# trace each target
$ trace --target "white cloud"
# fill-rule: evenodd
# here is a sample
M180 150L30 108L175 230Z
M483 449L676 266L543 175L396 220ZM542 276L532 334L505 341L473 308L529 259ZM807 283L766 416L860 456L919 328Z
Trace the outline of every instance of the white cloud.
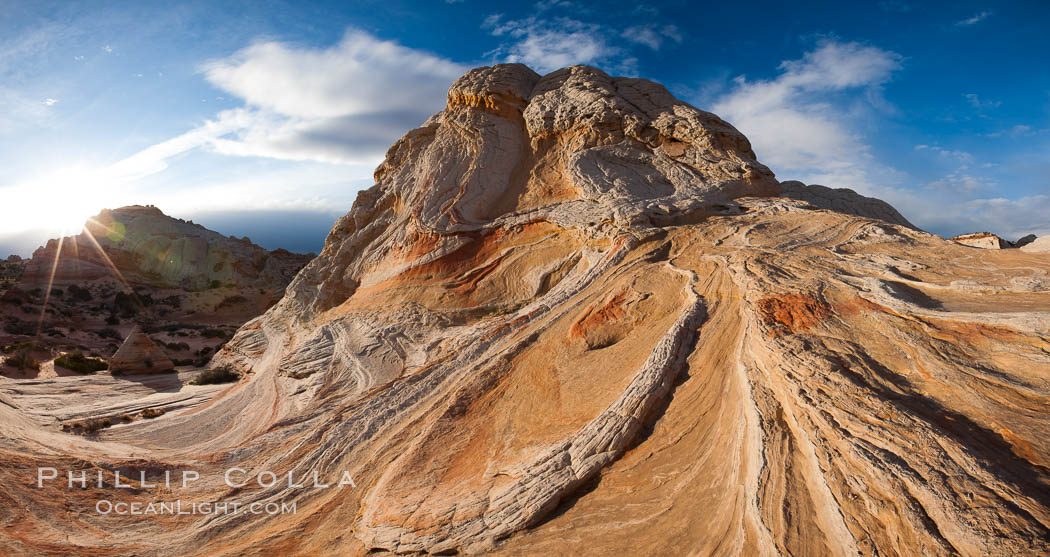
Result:
M46 98L43 102L44 105L49 107L55 105L58 101L57 99L53 98Z
M676 26L672 25L661 26L649 25L628 27L621 36L630 41L645 45L655 51L659 51L666 38L680 44L683 38Z
M278 42L268 42L252 45L227 58L210 62L202 66L207 79L218 87L245 100L248 104L288 116L306 118L331 118L375 112L380 105L385 110L420 110L420 103L428 106L427 111L442 104L448 86L465 71L466 67L428 53L408 48L391 41L383 41L363 31L349 30L339 44L327 49L301 48Z
M980 22L984 20L994 14L990 11L982 11L969 18L955 22L955 26L970 26Z
M1002 104L1001 101L987 100L982 101L978 95L973 93L969 93L964 95L970 105L977 109L996 108Z
M624 56L624 50L612 44L607 31L601 25L582 22L561 16L550 20L531 17L520 20L503 20L500 15L486 17L482 25L494 36L506 38L506 42L487 55L503 61L524 63L540 73L545 73L567 66L578 64L601 65L614 72L632 74L636 72L636 59Z
M848 43L824 40L800 59L781 62L779 75L771 80L748 80L743 76L736 78L734 88L714 104L713 111L737 127L750 139L759 158L782 177L862 190L871 185L874 174L894 174L892 169L876 168L870 156L870 149L855 126L860 110L840 110L833 102L833 94L852 89L863 89L869 99L879 98L878 89L901 67L900 56L892 52L853 42Z
M971 153L964 151L947 149L937 146L933 146L922 144L915 146L915 150L924 150L936 153L941 157L958 161L966 165L973 163L975 158Z
M1027 136L1039 133L1039 131L1033 129L1031 126L1022 124L1017 124L1008 129L985 134L990 137L995 137L1008 136L1012 138L1016 138L1022 136Z
M574 7L574 3L567 0L540 0L535 5L537 11L543 11L558 8L563 8L565 9Z
M244 101L247 106L217 115L217 126L231 135L210 137L207 144L221 154L344 163L376 161L396 139L443 107L447 87L468 68L443 58L389 41L383 41L363 31L349 30L339 44L325 49L302 48L279 42L257 43L226 58L208 62L201 67L207 79L217 87Z
M108 54L113 52L114 50L112 46L107 44L108 45L102 45L101 50Z
M32 208L0 223L0 233L26 229L39 222L60 223L75 227L100 208L140 202L177 206L180 197L215 208L243 208L265 198L280 207L301 205L308 177L282 176L283 186L267 182L267 176L255 175L239 184L236 197L230 197L230 183L198 195L186 195L188 185L180 182L177 196L166 196L163 188L151 190L147 198L131 196L143 184L163 182L161 174L172 160L198 150L216 154L355 165L351 170L323 165L318 175L344 184L350 178L365 178L396 139L443 107L447 88L467 68L442 58L376 38L364 32L351 30L337 46L319 49L301 48L275 42L255 44L223 59L211 61L202 68L203 75L217 87L245 102L241 107L223 111L191 130L150 146L110 165L64 168L23 183L0 188L1 197L20 207ZM39 191L55 192L56 203L38 204ZM37 100L33 103L42 111L45 104ZM0 106L5 95L0 87Z
M970 194L983 190L993 189L996 185L994 181L979 178L961 171L949 173L949 174L937 180L930 182L927 187L941 190L947 192Z

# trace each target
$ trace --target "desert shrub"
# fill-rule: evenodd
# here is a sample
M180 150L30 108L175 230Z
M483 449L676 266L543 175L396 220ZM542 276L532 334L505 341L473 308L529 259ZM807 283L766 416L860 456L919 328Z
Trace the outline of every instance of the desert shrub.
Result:
M96 335L102 338L109 338L117 340L121 340L122 338L121 334L116 330L112 328L107 327L100 330L96 332Z
M172 359L173 364L176 366L192 366L196 365L196 361L190 357L185 359Z
M27 341L9 345L4 347L0 351L4 354L10 354L16 351L24 349L31 348L35 344L31 341Z
M175 351L188 351L190 347L187 343L183 342L172 342L165 345L168 349Z
M87 289L74 284L74 285L67 286L70 296L73 300L83 302L91 301L93 297L90 291Z
M222 285L221 281L220 281L216 279L211 281L210 280L209 287L211 289L217 289L221 287Z
M90 358L85 356L79 352L73 352L64 354L55 360L55 364L79 373L92 373L108 369L108 364L100 359Z
M146 368L151 369L154 367L154 363L152 359L150 358L146 358L143 360L143 364L144 364Z
M212 350L212 347L206 346L200 349L197 353L198 355L203 356L210 354Z
M106 318L105 323L108 325L117 325L121 322L120 321L119 317L115 314L111 314Z
M235 382L240 379L240 374L235 372L228 364L220 367L206 370L202 372L189 383L193 385L205 385L226 383Z
M51 291L51 296L56 297L63 297L64 293L62 289L53 288Z
M33 370L39 370L39 362L33 358L29 351L30 350L22 350L11 356L6 359L7 365L14 367L20 371Z
M111 427L113 424L111 418L105 417L107 418L96 418L84 421L82 430L86 433L96 433L102 429Z
M141 416L146 419L153 419L165 414L165 410L161 408L146 408L141 411Z

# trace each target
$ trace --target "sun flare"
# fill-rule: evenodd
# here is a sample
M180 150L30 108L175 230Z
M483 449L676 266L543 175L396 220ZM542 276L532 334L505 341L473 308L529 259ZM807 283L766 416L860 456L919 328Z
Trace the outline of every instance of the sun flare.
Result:
M9 197L11 210L2 226L3 231L17 231L31 229L44 229L58 231L62 236L80 233L88 217L95 215L103 208L115 206L116 189L106 177L106 172L95 168L79 167L66 167L49 172L30 182L15 186Z

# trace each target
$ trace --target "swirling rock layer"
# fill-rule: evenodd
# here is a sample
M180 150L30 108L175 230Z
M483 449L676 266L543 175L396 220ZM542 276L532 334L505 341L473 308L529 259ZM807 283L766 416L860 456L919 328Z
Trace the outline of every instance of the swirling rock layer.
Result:
M1 468L0 519L21 529L0 541L12 553L66 552L243 555L475 553L574 555L1029 555L1050 552L1050 260L1035 252L973 250L903 225L774 196L781 188L728 123L676 101L657 85L576 66L541 77L520 65L472 70L451 88L447 108L396 144L376 173L377 182L334 227L322 253L299 274L280 303L239 331L212 363L236 366L246 377L203 405L73 443L32 421L16 391L0 399L0 449L10 466ZM150 522L90 513L93 494L29 489L16 479L51 452L108 470L145 459L157 470L193 464L206 479L185 499L297 503L296 515L165 518ZM225 488L220 475L230 466L336 481L344 471L354 476L353 489ZM76 514L76 521L54 521L59 508ZM124 498L149 500L153 493L127 492Z

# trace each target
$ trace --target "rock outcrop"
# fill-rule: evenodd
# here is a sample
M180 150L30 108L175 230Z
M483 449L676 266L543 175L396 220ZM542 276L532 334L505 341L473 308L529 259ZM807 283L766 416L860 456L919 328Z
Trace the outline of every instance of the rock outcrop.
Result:
M33 404L15 390L0 403L0 506L9 553L71 550L147 554L239 554L768 555L1029 555L1050 553L1050 382L1050 263L1017 250L977 251L912 228L894 210L844 193L787 184L787 196L819 193L806 201L788 198L741 134L721 119L676 100L657 84L573 66L541 77L520 64L474 69L451 87L445 109L395 144L347 215L336 222L322 252L297 275L278 304L240 328L211 363L240 371L243 379L179 414L125 425L73 445L17 410ZM37 489L18 476L59 453L94 470L146 466L155 477L191 462L203 480L178 495L187 503L296 504L297 513L258 517L240 514L146 521L91 512L100 496L143 502L159 498L155 492L65 490L65 481ZM232 490L221 478L233 466L282 481ZM289 487L291 479L332 488Z
M1025 245L1020 248L1022 251L1036 253L1043 253L1050 252L1050 235L1042 236Z
M1032 243L1037 239L1035 235L1028 235L1021 238L1016 241L1011 242L989 232L978 232L959 235L951 238L951 240L961 244L984 249L1008 249L1021 248Z
M49 240L46 245L35 251L23 275L23 283L41 286L51 280L53 267L54 281L58 284L89 281L113 276L114 265L128 282L156 287L206 289L214 282L245 287L266 287L289 280L309 259L283 250L268 251L254 244L247 238L227 237L196 224L167 216L154 206L129 206L112 210L105 210L87 221L81 234L61 239Z
M1013 247L1010 242L1006 241L994 234L987 232L979 232L954 236L951 240L964 245L985 249L1007 249Z
M244 238L227 237L189 222L167 216L154 206L133 206L104 211L87 221L81 234L53 240L37 250L31 260L0 263L0 306L3 310L3 328L0 332L0 346L33 338L52 347L73 345L84 351L110 355L135 326L142 325L164 343L179 347L172 353L182 362L205 363L221 340L228 339L233 330L273 305L283 294L285 287L311 257L280 249L268 251Z
M875 198L863 196L850 189L842 188L833 189L820 185L807 185L798 181L786 181L781 183L783 197L804 201L818 208L853 215L881 220L890 223L917 229L893 207L884 201Z
M136 331L130 334L109 361L109 369L112 375L166 373L174 371L174 363L144 332Z

